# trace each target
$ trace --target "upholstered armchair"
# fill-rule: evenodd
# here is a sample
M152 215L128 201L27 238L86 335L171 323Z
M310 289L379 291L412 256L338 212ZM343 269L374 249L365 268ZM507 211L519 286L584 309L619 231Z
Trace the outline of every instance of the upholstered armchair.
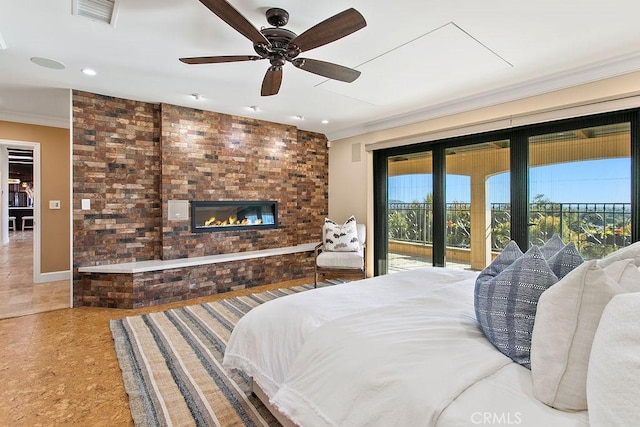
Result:
M314 287L316 287L320 275L325 275L330 274L337 277L351 277L356 276L360 278L366 278L366 228L364 224L355 224L354 218L351 230L353 233L353 225L355 225L355 239L351 237L352 242L346 246L337 242L337 238L345 238L345 233L340 231L340 227L346 227L351 219L344 225L335 227L336 224L326 219L323 229L323 242L319 244L315 247L315 266Z

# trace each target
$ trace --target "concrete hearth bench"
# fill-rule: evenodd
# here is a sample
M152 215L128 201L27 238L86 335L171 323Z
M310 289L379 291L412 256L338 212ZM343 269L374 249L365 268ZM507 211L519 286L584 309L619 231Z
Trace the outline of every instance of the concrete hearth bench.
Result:
M285 247L169 260L155 260L77 267L78 274L74 280L74 306L90 306L120 308L138 308L179 301L245 288L308 277L312 277L314 261L313 252L317 242Z
M79 267L77 272L84 273L117 273L130 274L165 270L237 261L306 252L313 251L317 243L306 243L300 245L285 247L235 253L211 255L207 256L169 260L154 260L135 262L109 264L84 267Z

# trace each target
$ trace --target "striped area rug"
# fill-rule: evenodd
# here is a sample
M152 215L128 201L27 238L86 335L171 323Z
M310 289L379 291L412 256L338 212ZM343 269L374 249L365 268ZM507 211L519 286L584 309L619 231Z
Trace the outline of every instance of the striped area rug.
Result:
M219 426L223 427L240 426L276 426L280 425L261 402L250 393L250 379L240 372L229 376L221 365L227 341L234 326L241 317L254 307L275 298L312 289L312 284L279 289L170 310L111 321L110 325L117 355L126 390L129 396L132 415L136 426ZM343 282L339 280L324 281L318 286L325 286Z

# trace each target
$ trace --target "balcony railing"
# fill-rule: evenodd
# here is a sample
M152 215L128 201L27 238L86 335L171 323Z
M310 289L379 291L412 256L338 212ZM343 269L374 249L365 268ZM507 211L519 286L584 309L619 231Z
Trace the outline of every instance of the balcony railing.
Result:
M629 203L532 203L529 207L529 234L531 244L542 244L554 234L558 234L565 242L573 242L586 259L599 259L620 248L631 244L631 207ZM429 245L433 243L432 218L432 203L390 203L388 207L389 239ZM470 203L451 203L446 205L446 235L447 247L470 248L471 242ZM493 203L491 207L491 246L493 251L500 252L511 239L510 234L510 203Z

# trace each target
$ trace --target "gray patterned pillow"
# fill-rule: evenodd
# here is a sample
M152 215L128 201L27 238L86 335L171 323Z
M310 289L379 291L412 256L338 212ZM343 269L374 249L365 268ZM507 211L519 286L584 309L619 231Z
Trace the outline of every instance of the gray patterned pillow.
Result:
M547 263L558 279L561 279L578 266L584 262L583 258L572 241L550 258L547 259Z
M531 338L537 306L538 299L545 290L559 280L550 268L540 250L537 246L532 246L528 251L496 276L488 280L476 282L475 293L475 303L476 316L482 331L492 344L501 352L523 366L530 368L530 356Z
M486 281L496 276L510 265L523 254L516 242L512 240L508 244L502 251L479 275L476 280L476 282L481 282Z
M544 243L544 245L540 247L540 250L545 259L549 259L566 246L558 234L554 234L548 241Z
M339 252L354 252L360 250L360 245L358 237L355 217L351 216L342 226L325 217L324 230L324 242L325 250Z

